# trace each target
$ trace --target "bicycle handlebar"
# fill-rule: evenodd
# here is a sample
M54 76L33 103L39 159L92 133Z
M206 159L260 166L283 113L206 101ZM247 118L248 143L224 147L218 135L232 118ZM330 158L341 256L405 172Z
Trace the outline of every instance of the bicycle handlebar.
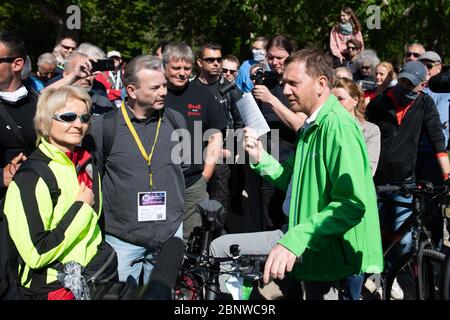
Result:
M376 193L384 193L391 192L395 193L401 192L417 194L419 193L424 194L431 194L436 193L443 194L449 191L449 187L445 185L434 185L430 182L426 181L419 181L416 183L396 185L384 185L376 186Z

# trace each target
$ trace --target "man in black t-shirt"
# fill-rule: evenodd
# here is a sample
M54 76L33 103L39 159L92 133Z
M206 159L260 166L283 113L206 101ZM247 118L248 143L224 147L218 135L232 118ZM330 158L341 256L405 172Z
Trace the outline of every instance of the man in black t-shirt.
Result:
M237 165L232 164L234 159L236 149L234 145L236 135L234 130L243 128L243 122L236 103L242 96L241 92L235 85L233 88L232 84L221 75L221 67L222 55L220 46L212 43L207 43L200 48L199 55L197 62L200 72L193 82L204 88L208 89L219 103L225 117L227 125L227 132L225 136L224 148L231 149L227 153L228 159L223 158L223 163L217 164L213 174L208 184L208 191L210 198L218 201L225 207L227 215L229 213L231 204L230 193L230 184L235 185L234 180L231 184L230 179L232 170L242 169L240 173L234 172L233 176L240 175L238 179L242 180L243 168L238 168Z
M195 226L201 225L201 217L196 211L196 207L199 202L208 197L206 190L207 183L212 176L217 160L221 157L223 140L222 133L226 127L223 111L214 97L208 89L189 81L194 61L194 55L190 47L183 43L170 43L164 51L163 59L168 86L168 90L164 105L179 112L185 117L190 135L190 145L191 163L188 169L184 172L186 185L186 191L184 209L183 231L184 239L188 239ZM215 129L214 133L203 139L203 132L211 129Z

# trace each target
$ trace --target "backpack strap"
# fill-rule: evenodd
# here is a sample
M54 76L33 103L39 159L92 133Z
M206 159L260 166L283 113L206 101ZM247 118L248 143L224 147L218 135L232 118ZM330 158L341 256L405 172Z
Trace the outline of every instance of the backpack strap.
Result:
M111 152L115 137L119 119L119 113L117 108L112 109L114 110L109 111L103 115L103 133L102 135L103 139L102 152L103 150L102 157L103 157L102 161L102 165L103 171L105 166L106 160Z
M170 108L165 108L164 110L164 114L167 119L175 131L176 130L181 128L179 124L176 122L174 113L173 112Z
M38 149L20 166L18 173L23 172L34 172L43 179L47 186L49 190L52 202L53 208L56 206L59 197L61 193L61 191L59 187L55 176L53 172L48 165L51 159L46 156Z
M34 172L43 179L47 186L49 190L51 198L53 209L56 205L59 197L61 193L61 189L59 187L55 176L53 172L48 165L51 159L44 154L37 148L27 159L20 167L16 175L20 174L22 172ZM25 269L25 263L19 254L15 253L15 257L17 260L19 266L21 266L20 272L18 274L18 279L22 279L23 273ZM31 279L33 274L33 270L31 268L24 284L25 286ZM15 248L11 240L10 248Z

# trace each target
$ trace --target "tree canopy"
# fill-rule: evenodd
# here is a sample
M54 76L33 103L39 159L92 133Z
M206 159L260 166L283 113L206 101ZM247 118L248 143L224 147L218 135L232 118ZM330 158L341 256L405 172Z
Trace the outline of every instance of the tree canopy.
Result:
M145 53L152 53L160 40L183 40L196 49L205 41L222 44L224 54L232 53L242 59L247 58L250 53L249 46L252 38L263 35L268 36L283 34L291 38L299 48L307 46L314 46L328 50L329 32L337 20L343 4L351 6L361 21L366 48L375 49L381 59L396 62L400 61L405 43L420 42L429 50L434 50L441 54L444 58L450 54L450 42L447 37L450 33L450 7L447 0L426 0L414 2L407 0L350 0L345 2L333 0L312 1L308 0L192 0L188 1L162 0L149 1L139 0L3 0L0 6L0 28L16 31L24 38L32 59L44 52L51 52L59 35L70 32L81 42L90 42L97 45L106 51L113 49L120 51L126 59ZM77 5L81 10L81 30L67 30L66 21L70 15L66 11L70 5ZM365 23L372 13L367 14L367 8L371 5L379 5L381 29L369 29Z

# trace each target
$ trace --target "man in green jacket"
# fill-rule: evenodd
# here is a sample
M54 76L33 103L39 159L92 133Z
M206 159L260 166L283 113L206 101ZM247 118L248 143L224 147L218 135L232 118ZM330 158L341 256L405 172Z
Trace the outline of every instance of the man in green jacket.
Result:
M331 60L325 54L313 49L304 49L287 58L283 75L284 91L293 112L303 112L308 116L303 127L298 133L295 155L282 164L265 152L256 134L250 128L245 128L244 146L253 163L251 167L287 194L282 210L290 217L288 229L252 234L241 234L229 235L216 239L211 246L211 254L218 256L229 255L228 246L235 243L240 245L242 254L263 254L269 252L264 271L264 282L268 283L270 279L283 279L286 272L293 272L295 279L304 281L306 299L339 299L340 282L349 276L363 272L380 273L383 268L382 248L375 190L369 161L363 137L355 121L330 92ZM295 263L300 256L300 263Z

